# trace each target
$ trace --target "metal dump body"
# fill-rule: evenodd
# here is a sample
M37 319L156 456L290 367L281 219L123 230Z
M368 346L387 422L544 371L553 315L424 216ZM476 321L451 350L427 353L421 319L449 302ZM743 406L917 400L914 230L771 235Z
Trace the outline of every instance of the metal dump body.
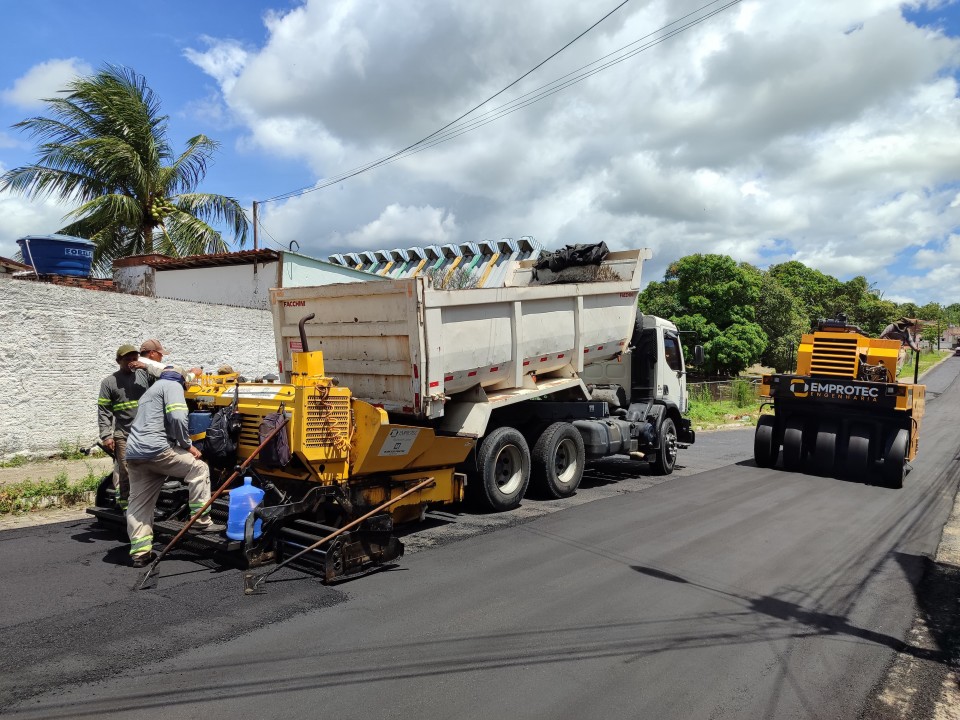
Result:
M308 314L316 315L305 327L309 350L323 350L326 374L334 377L356 397L392 412L431 418L443 416L445 403L457 401L452 396L478 386L494 392L529 386L534 377L571 377L589 363L612 359L626 350L633 330L643 260L651 257L648 249L609 253L599 276L613 279L571 284L537 285L532 261L517 262L509 271L504 288L437 290L423 277L386 281L270 290L278 357L283 375L288 381L292 352L302 349L297 323Z

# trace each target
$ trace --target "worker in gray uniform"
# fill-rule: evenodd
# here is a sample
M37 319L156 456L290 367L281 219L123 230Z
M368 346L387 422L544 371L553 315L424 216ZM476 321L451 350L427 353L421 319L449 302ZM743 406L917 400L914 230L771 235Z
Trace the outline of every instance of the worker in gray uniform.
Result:
M908 356L908 348L917 354L920 349L914 333L919 329L920 323L917 319L902 317L898 320L887 326L880 335L881 339L899 340L901 344L898 355L897 372L898 376L905 363Z
M136 414L139 400L149 387L150 380L146 371L130 366L140 357L137 348L130 344L123 344L117 350L115 359L120 369L105 378L101 383L98 401L98 420L100 443L114 458L114 471L113 475L118 507L123 510L127 508L129 496L129 479L125 456L126 441Z
M184 370L177 366L168 366L140 399L138 410L127 441L126 456L130 479L130 499L127 514L127 528L131 544L130 553L133 567L142 567L153 561L153 524L155 507L164 482L169 478L180 478L188 485L190 514L194 516L210 499L209 467L200 459L201 454L191 442L188 430L188 412L184 392L185 385ZM198 531L205 532L224 530L223 526L214 525L207 511L193 525Z

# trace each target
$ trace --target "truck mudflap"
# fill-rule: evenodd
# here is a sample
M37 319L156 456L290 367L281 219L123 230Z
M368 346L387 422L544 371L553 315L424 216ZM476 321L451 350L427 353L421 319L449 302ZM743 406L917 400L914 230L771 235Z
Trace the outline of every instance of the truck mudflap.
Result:
M677 424L678 442L681 447L694 444L696 439L696 434L692 427L691 420L688 418L681 418Z

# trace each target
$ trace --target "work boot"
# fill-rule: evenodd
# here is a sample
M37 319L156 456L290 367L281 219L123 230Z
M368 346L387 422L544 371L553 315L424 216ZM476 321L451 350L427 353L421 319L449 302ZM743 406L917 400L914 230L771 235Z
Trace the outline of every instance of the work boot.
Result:
M153 551L135 556L132 557L131 562L132 567L137 568L142 568L153 562L157 556Z
M198 519L191 527L191 529L199 533L216 533L225 532L226 528L225 525L215 524L209 516Z

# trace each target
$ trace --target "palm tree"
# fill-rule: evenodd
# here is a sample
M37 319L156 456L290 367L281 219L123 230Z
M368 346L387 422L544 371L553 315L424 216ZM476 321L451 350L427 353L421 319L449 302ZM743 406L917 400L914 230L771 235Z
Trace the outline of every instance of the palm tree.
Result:
M37 163L12 169L0 177L0 189L21 193L32 198L50 196L81 204L63 218L72 221L57 232L89 239L95 244L94 266L106 271L114 259L133 254L160 252L174 256L228 251L227 243L208 222L229 227L239 247L245 243L248 230L247 218L236 198L195 192L219 143L201 134L190 139L184 152L175 158L167 136L168 116L159 114L161 104L142 76L129 69L107 65L91 77L77 78L68 85L64 96L46 100L50 117L32 117L14 125L39 142Z

